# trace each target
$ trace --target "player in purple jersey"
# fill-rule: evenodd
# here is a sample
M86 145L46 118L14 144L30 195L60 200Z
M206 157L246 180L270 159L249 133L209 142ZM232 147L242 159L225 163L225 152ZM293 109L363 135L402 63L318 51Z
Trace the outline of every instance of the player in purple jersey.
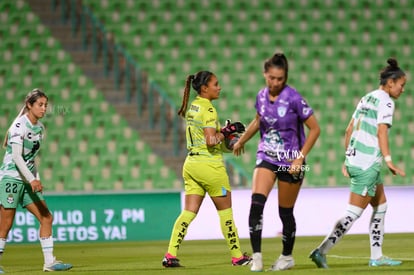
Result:
M249 219L250 240L253 252L253 258L252 271L263 271L261 248L263 216L263 211L267 198L277 179L278 189L279 216L283 225L283 250L280 256L271 267L272 270L284 270L292 268L294 264L292 253L295 239L296 225L293 210L303 180L305 168L305 158L315 143L320 133L320 128L311 108L298 92L293 88L287 85L288 73L288 61L283 53L276 53L264 63L264 76L267 86L258 92L256 99L256 116L249 125L246 131L240 139L234 146L234 154L239 155L244 152L244 144L260 130L260 141L258 146L256 166L253 174L252 197ZM309 128L308 137L305 136L303 123Z

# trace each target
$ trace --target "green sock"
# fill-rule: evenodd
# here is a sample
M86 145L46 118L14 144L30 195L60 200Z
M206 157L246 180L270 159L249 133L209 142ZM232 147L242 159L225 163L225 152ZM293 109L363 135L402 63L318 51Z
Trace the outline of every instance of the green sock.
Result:
M173 256L177 257L177 251L179 248L181 243L182 243L187 232L187 229L190 224L195 217L196 217L196 213L191 212L184 209L176 220L173 228L168 248L168 253Z
M232 258L239 258L243 255L240 248L240 243L236 226L234 222L232 210L233 209L229 208L224 210L219 210L218 212L220 219L221 229L224 237L226 241L231 254Z

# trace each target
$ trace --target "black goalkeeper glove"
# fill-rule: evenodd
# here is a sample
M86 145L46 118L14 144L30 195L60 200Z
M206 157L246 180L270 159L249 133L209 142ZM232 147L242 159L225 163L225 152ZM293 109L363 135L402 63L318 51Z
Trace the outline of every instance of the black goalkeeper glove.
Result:
M245 131L245 127L241 122L237 122L231 123L231 121L229 118L226 122L225 126L222 128L220 132L227 138L230 135L234 133L242 133Z

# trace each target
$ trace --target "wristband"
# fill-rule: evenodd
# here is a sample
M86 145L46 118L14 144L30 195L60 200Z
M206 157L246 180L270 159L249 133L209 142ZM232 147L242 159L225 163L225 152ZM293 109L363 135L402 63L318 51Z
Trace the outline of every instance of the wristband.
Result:
M392 160L391 156L389 155L388 155L384 157L384 160L387 162L391 162Z

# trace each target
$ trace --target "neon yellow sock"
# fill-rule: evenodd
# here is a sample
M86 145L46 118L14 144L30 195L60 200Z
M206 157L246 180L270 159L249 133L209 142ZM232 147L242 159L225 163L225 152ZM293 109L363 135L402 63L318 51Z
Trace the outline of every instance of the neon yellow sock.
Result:
M224 210L219 210L218 212L220 219L221 229L224 237L226 241L231 254L232 258L239 258L243 255L241 251L239 238L238 235L237 228L234 222L232 210L233 209L229 208Z
M195 217L196 217L196 213L185 210L183 210L176 220L173 228L172 231L168 248L168 253L173 256L177 257L177 251L179 248L181 243L182 243L187 232L187 229L190 224Z

